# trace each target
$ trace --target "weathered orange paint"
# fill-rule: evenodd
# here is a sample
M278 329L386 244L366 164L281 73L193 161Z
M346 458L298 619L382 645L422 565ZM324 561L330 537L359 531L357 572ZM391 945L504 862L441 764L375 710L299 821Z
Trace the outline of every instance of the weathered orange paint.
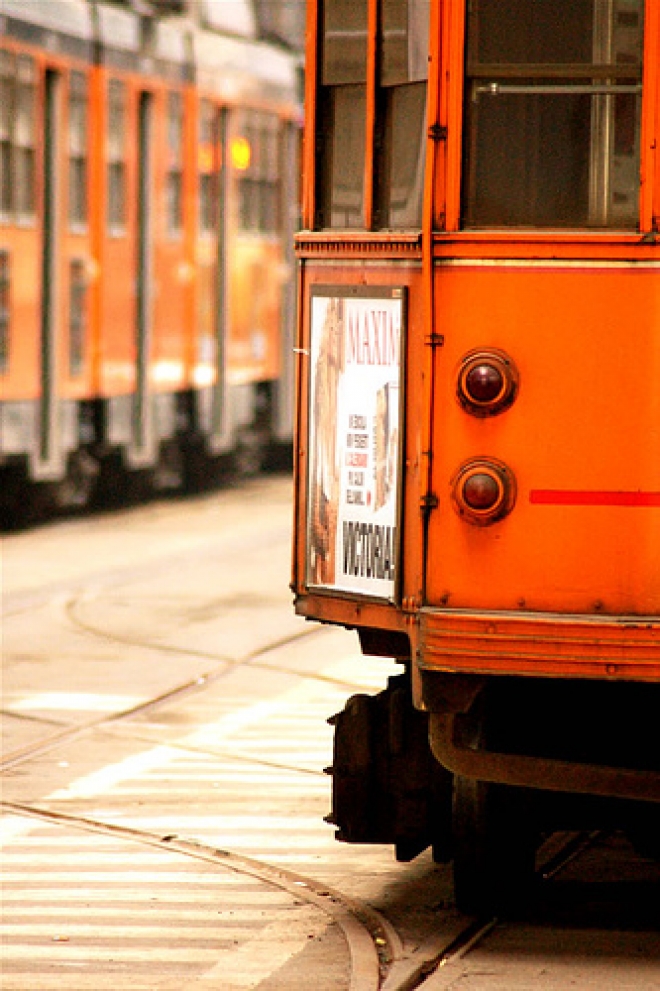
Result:
M437 269L436 324L445 333L445 347L437 352L434 469L433 487L441 503L430 522L427 602L459 608L522 610L615 615L660 615L660 514L654 505L554 505L532 499L533 491L660 493L660 394L654 385L660 370L660 267L593 267L586 261L573 268L550 262L531 267L525 262L463 268L442 265ZM478 455L502 459L515 473L518 489L516 506L506 520L484 528L467 525L456 513L449 498L451 478L462 461ZM520 393L510 410L483 420L469 415L456 402L457 369L462 356L474 347L499 347L514 359L520 373Z
M427 176L423 226L414 249L414 235L350 231L304 232L297 241L301 263L298 380L299 389L293 579L298 611L305 617L352 626L409 634L415 687L419 688L419 670L660 681L660 300L660 247L656 237L660 212L660 11L654 0L646 3L646 25L640 231L632 233L546 230L460 231L464 0L432 2L428 118ZM305 588L309 313L310 286L317 285L407 285L409 304L405 373L405 442L402 511L402 569L400 594L396 605ZM458 516L451 499L451 481L464 461L477 456L503 460L517 477L517 499L510 516L490 527L475 527ZM481 346L501 348L513 358L520 372L520 392L511 409L484 420L467 414L456 399L457 372L464 354ZM315 76L308 84L304 201L306 225L314 225ZM308 65L316 66L315 4L310 4Z
M92 362L89 346L85 350L82 370L73 377L69 372L69 278L71 260L79 260L91 273L93 269L90 219L81 230L72 230L68 221L67 185L61 177L68 175L68 95L71 70L82 72L90 90L87 106L91 106L92 70L86 62L41 51L28 44L19 44L10 38L2 46L14 55L28 55L35 64L36 110L34 123L35 179L35 215L27 220L3 222L0 226L0 250L8 250L10 267L9 360L7 371L0 375L0 401L35 400L41 395L40 311L42 300L42 277L44 185L44 98L47 72L53 72L57 79L55 98L55 135L57 144L53 152L57 166L55 194L55 242L54 275L55 279L53 321L57 352L55 364L56 379L53 385L56 395L63 399L84 399L92 394ZM88 294L85 318L88 331L91 327L91 308Z

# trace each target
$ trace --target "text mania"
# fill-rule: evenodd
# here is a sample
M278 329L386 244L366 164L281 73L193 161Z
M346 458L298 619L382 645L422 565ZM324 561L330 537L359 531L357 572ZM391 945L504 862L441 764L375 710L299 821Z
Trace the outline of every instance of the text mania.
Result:
M343 521L343 573L348 576L388 580L393 581L395 577L396 527L351 521Z
M399 359L399 325L394 313L388 310L355 310L348 313L348 328L346 345L347 351L346 355L347 363L351 364L397 366Z

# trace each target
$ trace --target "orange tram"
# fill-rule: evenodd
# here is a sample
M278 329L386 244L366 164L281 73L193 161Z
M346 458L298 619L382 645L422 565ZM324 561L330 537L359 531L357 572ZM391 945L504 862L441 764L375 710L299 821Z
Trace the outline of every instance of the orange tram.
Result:
M1 0L0 21L0 467L3 501L16 511L37 491L65 504L83 504L96 492L148 477L158 486L202 483L211 466L225 455L238 452L244 466L262 458L265 451L290 448L293 403L294 233L298 224L301 54L285 44L272 10L268 42L249 0L226 4L156 0L133 4L68 0Z
M398 859L409 860L430 845L437 860L453 861L457 903L468 911L504 904L529 892L540 838L558 828L621 828L644 854L660 856L660 3L649 0L313 0L309 3L302 232L296 237L299 268L298 388L293 586L299 615L357 630L364 653L400 660L403 671L377 696L357 695L335 717L332 822L341 841L395 844Z

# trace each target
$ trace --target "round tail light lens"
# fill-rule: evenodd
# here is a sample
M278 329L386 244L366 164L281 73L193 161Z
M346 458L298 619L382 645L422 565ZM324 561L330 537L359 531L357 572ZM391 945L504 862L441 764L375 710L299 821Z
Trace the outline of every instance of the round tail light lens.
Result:
M506 465L494 459L471 459L461 467L452 481L452 496L455 508L466 521L477 525L486 526L503 519L513 508L516 496L516 485L514 475Z
M504 352L496 349L480 349L468 353L463 359L459 369L457 387L457 397L462 407L468 412L476 416L486 417L495 415L507 409L514 401L518 392L519 377L515 364Z

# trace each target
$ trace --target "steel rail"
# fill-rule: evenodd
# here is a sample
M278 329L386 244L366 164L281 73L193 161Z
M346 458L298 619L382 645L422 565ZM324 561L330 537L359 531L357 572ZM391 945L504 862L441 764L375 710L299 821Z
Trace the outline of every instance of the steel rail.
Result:
M121 826L95 819L52 811L38 806L0 800L0 808L12 814L36 819L158 848L216 865L240 874L248 875L280 889L318 908L339 926L346 939L351 959L351 981L349 991L379 991L381 967L380 946L385 949L389 958L393 959L401 955L401 941L389 921L372 907L329 886L301 874L173 834L162 835L137 828Z
M282 637L239 658L223 658L218 655L165 644L151 644L99 632L87 627L81 627L106 639L125 644L185 655L201 656L217 662L218 666L190 680L184 682L158 695L126 709L96 717L74 725L55 724L61 727L37 740L4 756L0 761L0 773L11 769L78 737L91 730L112 725L153 710L193 693L201 691L243 664L298 676L303 679L333 683L354 690L360 686L352 682L336 680L314 673L301 672L294 669L258 661L259 658L277 649L309 637L318 636L326 632L326 627L311 627L288 637ZM5 709L7 715L14 715L10 709Z

